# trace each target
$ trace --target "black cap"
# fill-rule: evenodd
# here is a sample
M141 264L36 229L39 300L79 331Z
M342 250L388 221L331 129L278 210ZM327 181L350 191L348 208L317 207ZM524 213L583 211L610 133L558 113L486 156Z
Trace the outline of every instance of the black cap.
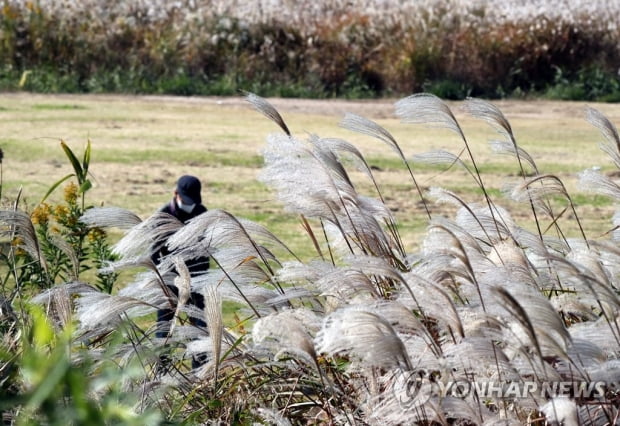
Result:
M177 186L176 190L185 204L201 204L201 184L199 179L194 176L189 175L181 176L177 182Z

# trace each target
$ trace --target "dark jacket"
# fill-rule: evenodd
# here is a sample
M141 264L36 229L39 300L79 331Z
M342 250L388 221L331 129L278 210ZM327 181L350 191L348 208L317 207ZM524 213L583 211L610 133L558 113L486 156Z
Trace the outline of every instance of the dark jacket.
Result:
M167 204L161 207L158 211L170 214L178 219L184 224L191 219L207 211L205 206L201 204L195 206L191 213L188 213L178 208L174 198ZM191 275L196 275L205 272L209 269L209 256L203 256L185 261ZM155 264L159 264L161 258L169 254L169 251L164 243L160 249L154 252L151 256L151 258Z

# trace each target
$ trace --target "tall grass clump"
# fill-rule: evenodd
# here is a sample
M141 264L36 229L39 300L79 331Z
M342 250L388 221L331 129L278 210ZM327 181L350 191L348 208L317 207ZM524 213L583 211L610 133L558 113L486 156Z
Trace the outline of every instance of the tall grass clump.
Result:
M425 124L449 129L456 135L454 149L405 156L391 131L361 116L346 114L340 126L383 142L403 163L403 172L428 226L419 252L408 252L399 232L399 218L385 205L381 187L363 153L347 140L310 135L305 139L296 137L278 111L264 99L249 93L246 100L280 129L267 137L261 180L272 188L286 211L299 217L313 255L304 260L288 249L285 242L259 224L215 208L182 226L175 218L159 212L143 219L119 207L88 208L79 220L86 228L121 228L124 232L102 272L135 271L126 285L109 293L87 281L69 280L36 292L29 310L3 308L1 364L3 394L12 395L2 406L6 416L30 415L52 420L55 407L87 414L95 406L106 421L131 423L141 416L153 422L200 424L212 421L227 423L328 424L583 424L602 425L618 423L620 323L618 217L610 218L610 232L599 238L588 236L574 196L559 176L544 172L519 144L507 117L490 102L471 98L463 104L469 114L488 123L499 135L491 146L499 153L514 156L516 173L501 199L490 194L470 143L450 107L433 94L419 93L396 102L395 113L408 125ZM425 191L416 181L416 167L420 162L462 167L478 190L471 200L439 187ZM602 151L620 168L620 137L614 124L597 110L587 109L586 118L600 134ZM598 169L587 169L579 175L580 187L614 199L620 198L619 184ZM169 305L177 309L168 337L158 337L154 311ZM183 275L184 263L208 254L215 267L198 276ZM4 217L4 226L18 233L32 226L27 217ZM525 203L532 215L520 224L506 206L513 202ZM189 290L205 295L204 312L185 302ZM148 253L165 243L170 253L156 266ZM62 366L53 367L31 348L39 348ZM88 380L76 384L69 365L79 369ZM122 416L105 410L111 401L119 401ZM202 315L207 325L200 328L186 319ZM449 203L455 214L445 215L436 203ZM178 300L166 287L173 283L180 287ZM191 359L200 354L205 363L193 368ZM45 380L47 367L55 381ZM32 341L19 342L20 332Z
M0 13L0 88L23 89L40 92L111 92L227 95L243 89L279 96L332 96L365 97L405 94L423 90L454 100L470 96L497 97L549 92L550 97L613 100L618 98L619 26L620 6L612 1L522 1L428 0L413 2L366 0L354 3L338 0L316 2L290 1L187 0L172 2L163 0L146 2L134 0L112 3L101 0L88 0L79 2L4 0ZM596 75L599 82L593 87L585 83L587 75Z

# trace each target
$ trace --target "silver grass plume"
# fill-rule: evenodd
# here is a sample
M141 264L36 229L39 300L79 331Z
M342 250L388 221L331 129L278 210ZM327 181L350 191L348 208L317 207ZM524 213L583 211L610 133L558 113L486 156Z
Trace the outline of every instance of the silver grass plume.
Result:
M605 352L598 346L595 343L577 338L573 337L572 341L568 349L569 358L566 360L560 360L556 363L555 367L562 377L578 382L585 381L599 381L594 376L597 370L604 366L607 359Z
M251 254L261 258L261 252L248 231L259 232L261 237L270 239L271 235L261 227L248 221L241 221L225 210L217 209L211 209L206 212L190 220L168 239L167 246L171 251L176 252L184 250L190 251L194 248L208 252L219 248L232 247L242 247L246 250L247 255ZM205 253L194 253L199 257ZM279 240L271 239L272 243ZM264 249L264 253L269 252Z
M521 227L517 227L514 231L514 236L515 240L519 245L521 247L525 247L529 253L533 254L541 258L545 258L549 253L549 247L554 245L552 244L546 244L545 239L541 240L540 236L533 233ZM544 237L548 240L550 238Z
M311 307L319 312L323 309L323 305L317 300L320 292L304 288L292 287L286 287L286 292L282 294L279 294L272 298L265 301L266 305L285 308L288 302L297 301ZM293 304L289 302L289 306L293 306Z
M162 297L172 297L172 292L164 293L162 290L162 282L157 274L152 271L149 271L138 274L134 280L119 290L117 294L120 296L142 300L147 304L155 306L159 306L163 301ZM172 284L173 281L168 274L163 277L165 284Z
M47 270L47 262L41 252L35 228L28 214L19 210L0 210L0 223L3 225L0 228L0 236L6 237L12 240L16 237L19 238L19 247L23 248L32 258L38 261L45 270Z
M562 321L547 300L540 293L536 294L534 292L520 293L518 299L507 290L499 286L492 289L508 315L507 319L516 320L527 337L527 342L515 342L517 347L524 344L529 346L533 349L536 356L534 359L538 361L540 369L539 370L532 364L533 371L539 378L546 379L551 371L544 359L548 356L558 356L563 359L567 358L566 349L571 338ZM513 336L519 338L518 334Z
M470 234L477 239L485 240L494 245L496 242L508 239L514 239L513 235L517 227L510 214L507 210L496 205L491 206L492 212L486 205L471 204L462 206L457 212L456 219L456 223L463 229L469 230ZM496 236L492 237L493 231L497 232Z
M597 275L596 270L600 268L600 265L595 267L593 272L585 265L580 264L571 260L569 255L565 257L552 255L548 258L553 264L559 277L563 282L564 286L577 289L580 293L581 299L587 299L590 295L593 305L598 306L608 321L616 316L620 307L620 298L616 293L615 289L611 286L605 273Z
M90 227L110 228L129 229L141 223L142 219L129 210L117 207L94 207L86 210L80 218L79 221Z
M608 269L601 263L601 254L599 250L595 250L591 247L576 247L572 248L574 249L565 257L569 260L576 264L583 273L593 277L603 286L612 289L613 287L613 277Z
M423 383L418 390L416 383L416 376L396 370L388 372L387 377L386 390L377 398L373 398L372 403L368 409L371 423L391 426L408 425L422 425L431 424L446 425L450 424L444 415L440 406L440 400L433 395L433 390L431 385Z
M513 143L506 141L490 141L490 145L493 151L499 154L506 154L514 156L521 161L525 161L529 165L536 175L540 173L539 172L537 166L532 156L522 148L518 147L515 150L515 146Z
M493 104L483 100L469 98L465 104L465 109L473 116L483 120L490 124L500 135L504 136L508 140L491 142L491 145L495 152L513 154L517 159L521 175L525 179L528 175L525 170L523 162L527 162L537 175L539 174L538 169L532 157L525 151L519 147L514 136L510 123L499 109ZM537 217L537 213L533 201L530 200L530 205L538 231L539 236L542 240L543 234Z
M421 321L419 317L415 314L416 310L397 300L379 300L370 304L384 319L390 323L396 332L402 335L417 335L423 337L427 337L427 329Z
M453 295L436 283L414 273L408 273L404 275L409 285L410 291L401 293L398 301L408 306L414 311L419 312L421 317L427 321L430 319L437 322L438 328L444 334L441 338L457 340L465 336L464 328L455 304L453 300ZM411 301L408 299L411 295Z
M501 111L493 104L485 100L473 98L468 98L464 104L464 110L474 117L484 120L489 124L499 133L512 142L514 139L513 132L510 123Z
M609 354L616 353L619 345L618 338L615 331L610 326L608 321L603 316L592 321L588 321L574 324L569 329L573 341L585 340L596 346L598 348L604 353L605 361L608 358Z
M607 117L597 110L588 106L586 109L586 117L587 121L597 128L606 139L606 143L601 143L601 149L609 155L617 167L620 168L620 137L616 127Z
M340 126L349 130L368 135L382 141L392 148L395 151L406 166L408 170L413 183L424 206L427 215L430 220L431 216L427 205L420 187L403 152L395 139L385 128L370 120L354 114L347 113L342 121L341 120Z
M493 104L484 100L472 98L468 98L464 104L464 108L469 114L486 122L494 128L498 133L507 139L503 141L495 141L491 142L493 149L501 153L509 153L516 156L523 176L525 178L525 172L522 163L524 159L538 175L538 169L533 159L528 153L518 146L510 124L508 120L501 111Z
M243 218L237 218L237 221L240 225L247 233L251 238L254 241L262 246L271 245L282 248L295 258L298 258L287 245L265 227L253 221Z
M160 248L169 236L184 226L178 219L168 213L156 212L148 218L128 230L125 234L113 247L113 252L124 258L137 258Z
M473 377L480 379L490 379L504 382L517 381L521 378L519 374L511 363L511 360L502 349L498 342L486 337L478 336L466 338L455 344L447 344L443 347L446 363L446 368L452 371L452 378L456 380L467 380Z
M246 100L258 111L278 125L284 132L287 136L291 136L291 133L279 112L267 100L252 93L246 92Z
M346 170L336 154L328 144L322 143L319 137L315 135L310 135L309 140L313 147L312 152L319 161L331 172L330 174L338 187L342 186L349 187L354 190L354 186Z
M546 174L527 179L513 187L510 196L514 201L521 202L527 201L538 207L548 215L555 223L558 218L553 213L550 207L546 202L547 198L558 195L566 199L577 223L584 241L587 243L587 239L574 205L573 201L560 178L554 175ZM556 229L559 229L556 224Z
M398 240L390 241L378 222L379 218L389 223L394 223L391 213L384 204L369 198L357 195L353 185L346 171L329 145L320 142L319 137L313 137L309 140L316 147L313 151L317 157L325 166L329 170L335 184L344 194L341 203L344 215L338 220L348 239L355 241L365 249L377 255L390 256L391 247L397 248L402 255L403 251Z
M451 167L454 165L458 166L466 171L471 175L472 173L468 168L466 164L462 161L460 157L452 153L442 149L438 149L424 153L416 154L412 157L412 161L418 163L433 165L445 165Z
M545 414L546 420L552 424L560 424L566 426L579 426L580 424L576 402L566 397L556 397L551 400L541 407L541 411Z
M73 310L72 307L71 299L65 286L62 286L58 292L54 293L53 304L53 308L57 318L60 324L63 328L71 323L72 315Z
M432 306L423 306L415 297L408 297L404 293L394 302L375 302L374 308L379 315L389 321L402 339L408 352L411 356L411 363L415 365L433 366L438 368L442 358L442 345L449 340L460 340L463 335L463 330L459 330L459 325L453 325L452 313L448 311L446 315L435 315L438 311ZM399 313L403 316L397 319L393 318L395 313ZM420 293L419 289L414 289L416 298ZM424 301L428 299L423 297Z
M318 291L326 300L324 312L328 313L339 307L356 300L377 299L381 297L370 277L359 269L345 266L335 267L332 263L321 261L313 261L305 264L300 262L285 262L277 274L278 279L282 282L304 288L308 291Z
M116 272L135 267L148 269L154 272L157 272L157 265L153 261L149 255L145 254L143 256L139 257L132 258L128 257L117 261L106 262L103 266L98 272L105 274L106 273Z
M433 235L444 239L444 243L435 246L432 250L433 255L438 257L438 259L428 259L432 262L438 260L441 262L441 257L445 257L447 262L446 267L447 271L459 279L473 284L478 290L480 302L484 311L486 312L484 299L479 290L477 275L478 271L473 267L472 259L477 251L468 250L459 236L459 231L452 226L449 222L434 221L429 228L429 235Z
M49 317L56 319L58 327L63 327L71 322L73 311L73 302L74 296L86 293L97 293L96 289L88 284L78 281L73 281L56 285L49 289L33 297L30 302L45 305L47 310L51 310L55 315Z
M393 280L405 287L407 287L408 284L403 274L394 265L389 262L388 258L370 255L350 255L343 259L351 268L359 269L360 271L369 276L385 278L389 280Z
M620 200L620 186L606 176L602 174L597 170L593 169L586 169L579 174L579 184L582 189L593 193L610 197L616 200Z
M51 243L67 256L71 264L71 269L69 279L71 281L77 281L79 276L80 270L80 261L76 252L69 242L64 239L60 236L52 233L50 240Z
M399 258L400 254L396 248L398 243L392 239L385 231L380 222L381 218L391 217L389 211L383 204L378 201L364 197L358 197L355 203L347 205L347 214L339 222L339 226L336 227L348 244L349 251L359 252L355 250L351 250L352 245L356 247L363 253L372 254L378 257L391 258L395 257Z
M215 368L214 383L217 383L218 374L222 355L222 343L224 332L224 328L222 314L222 300L217 287L215 286L209 286L205 288L204 299L205 303L204 312L204 316L212 343Z
M270 135L267 139L267 145L263 152L265 166L260 175L260 180L277 191L278 197L285 205L286 210L304 215L310 218L323 218L327 220L335 221L335 216L342 208L342 199L348 200L355 199L357 193L342 180L336 181L327 165L302 143L279 135Z
M184 261L176 255L173 260L178 276L174 278L174 283L178 291L178 295L176 308L173 319L170 326L169 335L173 335L174 328L181 312L189 300L191 289L191 278L189 270Z
M620 242L620 211L616 211L612 218L612 222L614 226L612 230L611 231L611 236L613 241L616 242Z
M233 277L241 283L258 283L269 282L273 276L258 264L256 255L248 251L248 247L240 247L226 247L214 249L210 252L212 258L216 261L220 268L224 269L229 276ZM263 257L269 260L276 257L272 254L262 247L258 249Z
M222 299L226 301L230 301L244 305L240 308L246 313L247 309L251 309L253 313L259 317L265 314L272 313L276 308L268 303L283 294L281 290L269 288L263 285L265 281L265 273L256 265L251 262L247 262L243 265L255 265L250 268L240 267L230 269L226 266L219 268L212 268L205 274L194 277L192 284L194 291L200 291L209 286L217 286Z
M436 199L439 202L443 202L451 204L459 208L459 212L461 212L461 217L466 216L464 212L467 211L472 222L468 224L463 228L470 230L471 234L478 236L474 229L479 229L485 235L478 237L482 240L486 240L487 244L492 244L495 239L489 232L492 227L486 226L488 222L487 220L484 224L480 217L473 209L479 210L475 207L470 205L457 195L451 191L438 187L431 187L429 190L429 196ZM497 221L491 218L492 226L502 234L502 230L506 229L503 223L505 221ZM434 223L446 223L440 219ZM503 234L510 234L507 231Z
M304 217L319 218L334 225L339 231L350 251L354 250L353 245L365 252L384 253L392 257L391 248L392 242L388 241L387 236L375 218L371 217L361 205L365 199L359 197L345 171L333 152L321 150L321 144L315 146L310 150L288 139L279 144L271 146L265 154L267 166L261 178L267 184L275 187L281 200L285 203L288 210L302 214ZM289 144L283 151L281 144ZM270 141L274 136L269 136L268 145L272 145ZM393 241L396 247L399 242Z
M349 355L355 362L351 366L391 368L399 368L405 370L411 370L410 358L402 341L389 322L377 314L370 311L365 306L348 306L334 312L325 318L323 325L315 339L316 352L333 356L344 354Z
M396 114L406 123L430 124L450 130L456 133L460 137L464 144L464 148L467 152L471 163L473 172L472 175L482 191L487 204L492 215L493 211L492 207L493 203L485 186L474 156L472 152L469 144L458 122L450 109L445 102L436 96L428 93L420 93L408 97L401 100L396 103Z
M91 330L116 326L123 320L123 316L131 317L144 315L153 312L156 308L134 297L113 296L108 294L96 292L90 292L84 293L76 300L77 308L77 316L82 330Z
M268 349L277 360L283 354L293 355L309 365L314 366L316 359L315 345L312 335L317 331L310 329L313 327L318 328L319 320L315 314L303 308L299 308L294 310L286 310L263 317L257 320L252 330L252 339L255 345L259 345Z
M356 301L377 299L381 298L381 293L369 276L365 273L356 268L346 267L340 267L331 272L326 274L319 279L311 283L312 287L316 286L321 292L322 296L328 297L329 309L333 309L338 306L342 306Z
M319 146L325 145L336 154L343 153L349 154L354 159L358 169L368 177L372 182L382 202L384 201L383 197L369 165L359 150L352 144L342 139L334 138L320 138L314 141L314 143Z
M455 117L449 107L438 97L429 93L419 93L407 97L396 102L396 114L404 123L421 124L428 124L447 129L453 131L463 139L466 139Z
M614 276L618 276L620 273L620 247L611 240L596 240L591 242L591 247L598 253L600 261L609 272Z
M407 161L404 154L394 137L383 127L373 121L361 116L351 113L346 113L342 121L340 122L340 126L346 129L373 137L382 141L392 148L405 163Z
M74 281L56 285L42 292L30 299L32 303L45 304L49 304L53 303L53 298L56 297L56 293L60 291L62 295L66 295L71 298L74 296L90 292L98 293L98 290L86 283L78 281Z

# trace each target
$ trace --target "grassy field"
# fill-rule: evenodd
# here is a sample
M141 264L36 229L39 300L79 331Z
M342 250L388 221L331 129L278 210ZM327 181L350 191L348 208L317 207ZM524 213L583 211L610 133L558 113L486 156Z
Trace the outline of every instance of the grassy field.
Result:
M279 130L276 126L253 109L242 97L205 98L11 94L0 95L0 148L4 151L2 203L12 202L22 187L22 200L30 211L39 201L53 183L72 171L59 144L62 139L80 156L88 139L92 144L91 170L96 187L87 195L89 204L125 207L145 218L170 198L177 176L186 173L198 175L205 183L204 198L208 207L225 209L235 215L261 223L285 241L297 254L305 255L310 246L296 216L283 211L272 191L257 180L262 164L261 150L268 135ZM374 169L379 184L400 225L407 248L416 249L428 221L403 164L389 147L371 138L342 129L338 125L346 112L352 112L377 121L394 135L407 157L441 148L458 154L463 144L454 134L443 129L401 123L394 113L394 100L361 101L270 99L284 117L294 135L304 139L309 134L346 139L357 146ZM567 186L576 203L588 236L594 238L610 228L614 206L607 199L581 193L575 188L576 174L585 168L599 166L610 173L614 171L598 144L603 138L584 118L586 105L599 109L615 123L620 123L620 105L538 101L497 101L497 105L510 121L520 146L533 156L541 172L557 174ZM500 193L504 185L516 179L518 171L515 159L494 154L487 143L500 136L483 122L467 116L456 101L449 104L468 138L485 182L500 205L509 207L520 223L529 220L529 209L506 201ZM482 199L479 191L465 172L454 169L445 171L427 166L413 166L421 187L441 186L453 190L470 202ZM354 181L369 195L376 196L366 178L353 172ZM444 205L430 205L433 214L452 214ZM577 230L567 216L564 229Z

